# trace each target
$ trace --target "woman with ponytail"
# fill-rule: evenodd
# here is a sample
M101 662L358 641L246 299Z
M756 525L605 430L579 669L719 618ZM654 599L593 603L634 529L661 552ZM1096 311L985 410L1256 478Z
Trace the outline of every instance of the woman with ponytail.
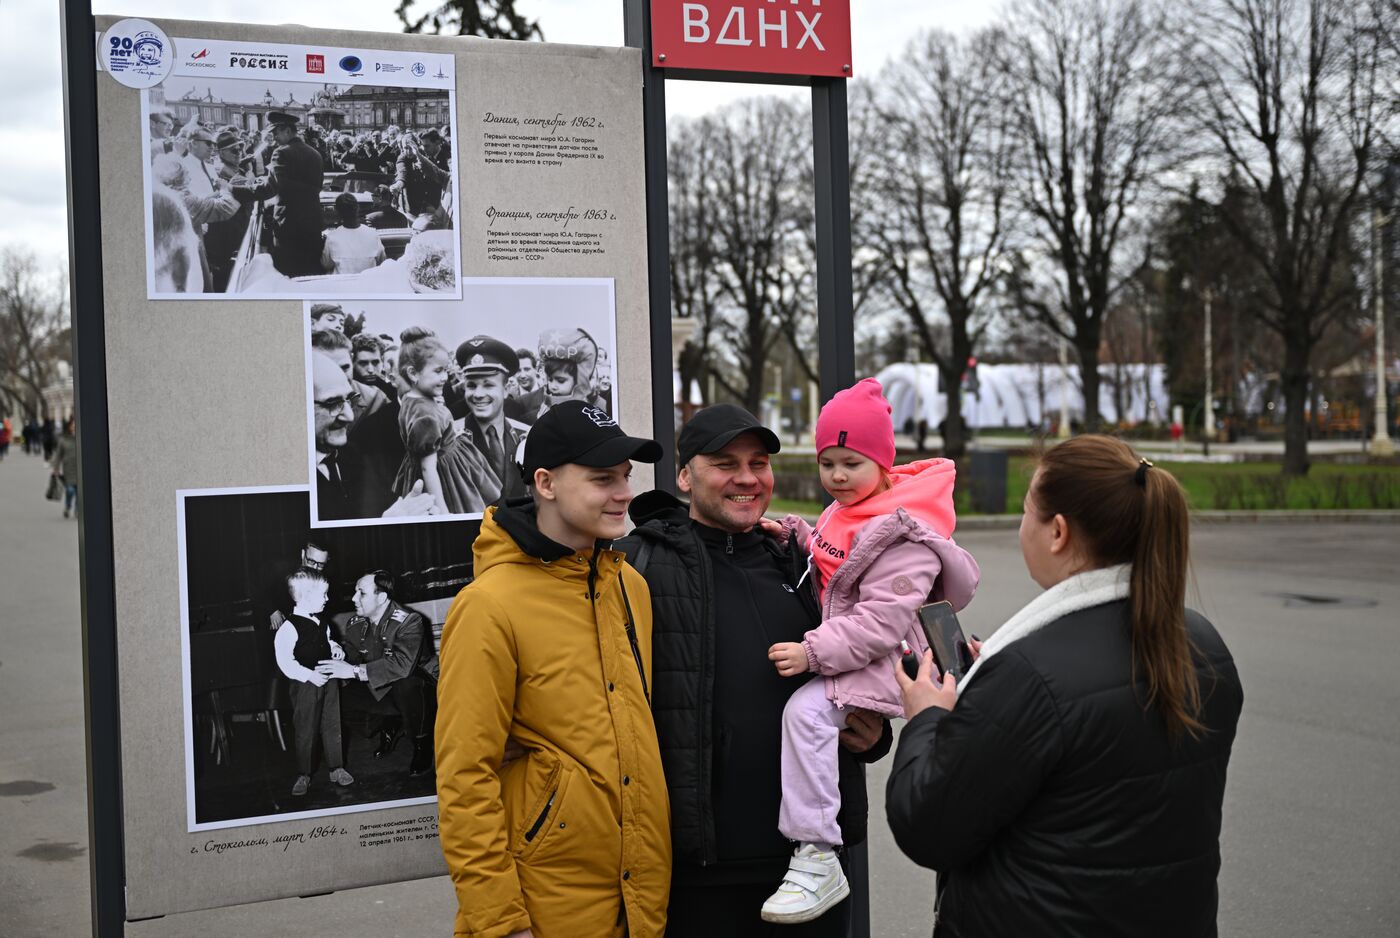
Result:
M1175 479L1116 439L1090 435L1064 442L1045 453L1029 487L1019 536L1031 578L1046 590L977 647L977 661L959 683L950 674L937 681L927 654L914 681L896 669L909 722L900 737L885 804L895 839L908 857L939 872L934 917L937 938L1041 935L1215 936L1219 839L1226 770L1242 703L1242 689L1230 653L1210 622L1185 606L1190 521L1183 491Z

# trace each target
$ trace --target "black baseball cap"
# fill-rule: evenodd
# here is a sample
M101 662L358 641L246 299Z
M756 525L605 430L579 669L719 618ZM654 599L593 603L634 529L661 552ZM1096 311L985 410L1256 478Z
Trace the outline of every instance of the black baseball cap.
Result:
M744 408L731 404L715 404L700 410L683 427L679 436L677 452L680 465L685 465L696 455L717 452L739 435L751 432L757 434L770 454L779 452L781 444L778 436Z
M569 463L598 468L612 467L630 459L653 464L662 458L662 447L653 440L627 436L615 420L604 411L583 401L569 400L553 406L535 422L526 439L522 468L528 481L532 481L537 468L551 469Z

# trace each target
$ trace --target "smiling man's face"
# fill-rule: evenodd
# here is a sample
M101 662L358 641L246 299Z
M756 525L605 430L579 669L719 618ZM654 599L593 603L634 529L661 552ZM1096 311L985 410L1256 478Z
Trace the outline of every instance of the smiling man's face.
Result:
M679 472L680 489L690 495L690 517L700 523L732 533L739 533L750 530L766 512L772 497L773 479L769 452L756 433L743 433L717 452L697 455Z

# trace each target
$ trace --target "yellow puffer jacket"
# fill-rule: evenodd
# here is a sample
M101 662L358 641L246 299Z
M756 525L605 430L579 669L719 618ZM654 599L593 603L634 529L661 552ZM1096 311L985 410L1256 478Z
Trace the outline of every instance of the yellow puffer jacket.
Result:
M671 868L667 791L649 704L652 622L650 596L644 579L614 550L573 553L538 533L531 508L488 509L474 546L475 580L457 595L443 630L436 738L440 841L459 898L455 935L499 938L529 927L537 938L604 938L626 934L633 938L659 938L664 934ZM508 737L527 748L529 755L498 769ZM629 606L638 644L635 656L626 633Z

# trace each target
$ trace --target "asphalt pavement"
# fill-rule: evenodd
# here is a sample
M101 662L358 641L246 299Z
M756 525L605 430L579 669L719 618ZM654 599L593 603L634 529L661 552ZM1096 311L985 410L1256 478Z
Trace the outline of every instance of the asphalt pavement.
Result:
M1193 604L1215 621L1235 655L1245 687L1245 704L1227 789L1219 918L1221 936L1395 936L1400 928L1400 692L1400 524L1206 524L1195 529ZM0 938L90 934L77 524L61 518L61 506L42 499L46 467L12 448L0 471ZM254 934L385 938L449 934L454 904L450 883L441 878L179 915L127 925L128 938L242 938ZM888 759L870 771L872 935L882 938L928 936L933 877L899 855L883 822L883 790ZM1038 591L1024 572L1014 529L977 529L959 538L983 566L982 590L962 618L966 629L985 636Z

